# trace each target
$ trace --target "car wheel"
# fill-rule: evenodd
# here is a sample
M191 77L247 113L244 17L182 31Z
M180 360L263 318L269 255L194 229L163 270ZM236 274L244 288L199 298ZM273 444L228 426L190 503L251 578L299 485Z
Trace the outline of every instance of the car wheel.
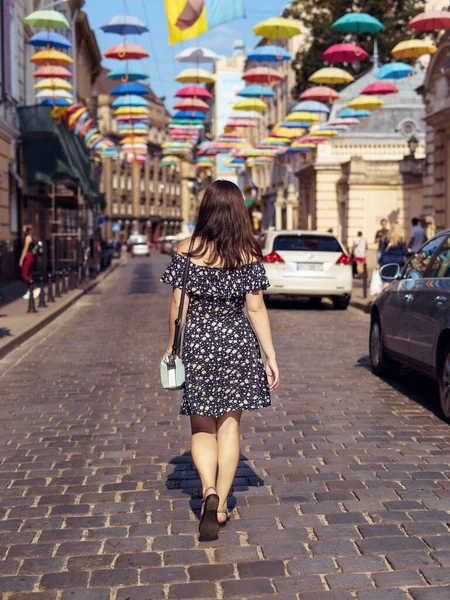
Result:
M333 306L335 310L347 310L347 309L349 305L350 299L349 297L345 297L337 296L339 297L334 297L332 298Z
M369 347L372 370L374 374L379 376L388 374L389 375L396 375L399 371L401 367L399 363L388 358L385 353L382 334L381 325L379 319L375 317L371 323Z
M440 402L442 410L446 419L450 419L450 345L447 345L444 351L443 356L442 366L440 370L439 379L439 390Z
M321 306L322 302L322 298L320 297L312 297L308 300L310 300L310 304L313 309L319 309Z

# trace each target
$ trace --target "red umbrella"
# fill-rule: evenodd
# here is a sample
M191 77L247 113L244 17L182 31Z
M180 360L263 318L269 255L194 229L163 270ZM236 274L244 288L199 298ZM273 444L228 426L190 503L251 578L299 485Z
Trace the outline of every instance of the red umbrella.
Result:
M183 98L175 103L172 107L176 110L193 111L201 111L205 112L209 111L210 107L207 103L202 100L198 98Z
M273 69L266 67L258 67L250 69L243 74L242 79L249 83L257 83L261 84L268 83L277 83L283 81L285 77L284 75Z
M336 100L340 98L340 94L338 94L333 88L323 85L312 87L306 90L300 95L300 99L305 100L313 100L332 103Z
M135 59L140 59L144 58L149 57L148 52L143 48L135 44L131 44L125 41L108 49L104 54L104 58L110 58L122 60Z
M427 32L450 28L450 11L442 10L437 10L435 11L429 11L418 14L409 22L409 28L412 29L423 32Z
M336 44L328 48L322 55L321 60L334 64L339 63L348 63L365 60L368 56L368 53L363 49L351 43L342 43L340 44Z
M58 78L67 79L72 78L73 75L71 71L64 67L60 66L55 66L49 65L47 66L43 66L37 69L33 74L33 78Z
M382 81L378 81L380 82L375 82L366 86L361 92L361 94L366 95L381 95L394 94L399 92L399 89L394 85L390 83Z
M213 98L212 94L207 90L200 86L193 85L187 86L182 88L176 92L175 97L182 98L192 98L209 99Z

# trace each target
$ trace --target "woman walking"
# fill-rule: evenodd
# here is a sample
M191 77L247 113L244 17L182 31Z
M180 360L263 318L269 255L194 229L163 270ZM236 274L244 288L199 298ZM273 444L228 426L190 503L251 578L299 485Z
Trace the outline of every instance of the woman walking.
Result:
M28 285L32 279L32 273L35 260L34 254L33 252L35 245L33 234L33 230L31 225L24 225L23 228L24 245L19 262L19 266L21 269L21 274L22 278ZM34 286L33 291L34 298L38 297L40 293L40 289ZM23 298L28 299L30 295L30 291L28 289Z
M393 223L390 229L387 236L382 243L381 254L379 263L381 267L388 264L398 264L401 268L405 264L405 260L408 255L408 250L402 228L398 223ZM383 288L387 287L388 283L383 282Z
M171 353L186 261L190 260L186 288L188 301L184 311L185 330L182 357L186 372L185 384L180 413L191 417L191 454L202 482L203 500L199 530L202 537L211 539L217 536L219 525L225 524L229 517L227 498L234 478L240 455L240 421L243 410L256 410L270 405L270 393L279 385L279 375L268 316L261 291L269 286L262 260L261 250L252 234L250 222L242 194L233 182L221 180L213 183L206 191L199 210L198 221L191 240L186 240L179 244L178 252L160 280L173 286L169 325L169 339L165 358ZM261 357L260 345L265 355L265 366Z
M366 241L363 236L363 232L359 231L353 243L352 253L354 262L356 263L356 274L361 278L364 272L364 267L366 263L366 257L367 245Z

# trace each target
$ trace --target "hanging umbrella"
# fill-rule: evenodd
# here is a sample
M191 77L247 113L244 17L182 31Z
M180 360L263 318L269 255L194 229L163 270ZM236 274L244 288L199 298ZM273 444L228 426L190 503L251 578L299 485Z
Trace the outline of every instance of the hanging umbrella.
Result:
M253 119L231 119L225 124L225 129L246 128L252 128L257 126L257 121Z
M207 90L200 86L192 85L181 88L175 93L175 97L184 98L193 98L208 99L212 99L213 95Z
M354 117L357 118L366 118L371 116L372 115L372 111L364 109L359 109L354 111Z
M345 125L346 126L358 125L361 123L360 122L357 118L353 118L349 117L350 118L338 118L330 119L327 124L332 127L335 126Z
M338 94L333 88L323 85L312 87L306 90L300 95L300 99L305 100L313 100L332 103L336 100L340 98L340 94Z
M382 107L386 103L378 97L369 95L369 96L360 95L348 103L348 107L356 110L358 109L367 110L371 110Z
M236 94L241 97L248 98L270 98L275 96L275 93L269 88L265 87L261 85L249 85Z
M59 66L44 66L37 69L33 74L33 78L50 78L55 77L63 79L67 79L72 78L73 74L67 68Z
M398 88L394 85L387 82L382 81L378 82L375 82L364 87L360 94L367 95L385 95L398 93Z
M171 124L173 126L184 126L202 128L204 127L204 124L202 120L196 119L172 119Z
M308 128L310 127L310 123L305 121L284 121L281 123L281 127L288 128L297 128L302 129Z
M69 113L68 124L69 129L73 129L81 115L88 111L83 107L71 113ZM76 107L70 107L72 108L70 109L74 108Z
M139 83L127 82L128 83L123 83L116 86L110 91L110 96L121 96L129 94L138 95L146 95L150 93L147 87Z
M218 60L219 56L215 53L207 48L199 47L189 47L181 52L175 56L175 60L179 62L194 63L198 64L213 63Z
M434 54L437 49L435 45L425 40L415 39L410 40L406 40L397 44L391 51L393 56L396 60L411 59L418 58L421 56L428 54Z
M49 65L60 66L69 65L73 64L73 60L70 56L60 51L51 49L49 50L41 50L34 54L30 60L31 63L42 65Z
M295 20L279 17L274 17L261 22L254 26L253 29L254 34L270 40L277 39L288 39L300 34L301 30L300 26Z
M327 114L330 112L330 108L328 106L321 102L310 100L305 100L307 101L302 101L296 104L291 110L291 112L304 112L319 113L323 113Z
M185 110L178 110L175 114L174 112L173 118L178 119L199 119L204 120L207 116L202 112L194 110L193 111Z
M316 113L304 112L293 112L288 115L285 118L286 121L302 121L310 123L315 123L320 121L320 117Z
M400 79L412 76L414 72L412 67L406 63L400 62L394 62L383 65L375 74L376 79Z
M427 32L436 31L449 28L450 26L450 12L446 10L437 10L431 11L423 12L415 16L409 23L409 28L412 29L423 32Z
M291 139L297 138L305 133L305 128L285 128L278 125L274 125L271 135L273 135L280 138L284 138L289 141Z
M266 67L257 67L248 70L242 75L242 79L248 83L257 84L264 84L277 83L283 81L286 76L273 69Z
M267 46L261 46L256 48L249 53L247 59L252 61L261 62L280 62L284 61L291 60L291 55L284 48L277 46L265 45Z
M145 32L149 31L146 25L136 17L127 15L123 15L115 16L102 26L99 28L106 33L118 34L122 36L131 35L139 35Z
M23 21L23 23L32 27L47 29L71 29L70 25L65 16L60 12L53 10L37 10L28 15Z
M33 86L34 88L39 90L42 89L63 89L69 91L73 89L73 85L63 79L57 78L47 78L43 79Z
M384 27L380 21L374 17L366 13L347 13L332 24L333 28L346 33L355 33L359 34L376 33L383 30Z
M362 61L368 57L368 53L363 49L351 43L342 43L333 45L326 50L321 56L321 60L334 64L341 63L348 63Z
M72 93L66 90L60 89L41 89L36 94L37 99L53 97L56 98L64 98L68 99L73 100Z
M55 106L70 107L73 101L63 98L47 98L41 102L42 107L43 106Z
M173 106L174 110L191 111L199 111L206 112L210 110L210 106L202 100L198 98L184 98L177 101Z
M201 68L188 68L190 69L185 69L175 77L175 80L182 83L214 83L216 80L215 76L211 73Z
M312 129L309 134L313 137L317 136L319 137L323 137L330 138L335 137L339 135L339 132L333 129Z
M345 108L341 110L340 110L338 114L337 115L338 118L356 118L356 110L349 108Z
M262 112L267 110L268 106L263 100L255 98L250 98L252 99L247 99L241 100L231 106L233 110L255 111Z
M149 57L148 52L143 48L135 44L131 44L126 41L122 43L114 46L110 48L104 52L104 57L107 58L122 60L137 60Z
M26 43L35 47L51 47L57 49L68 49L72 47L72 45L70 41L62 35L51 31L42 31L32 36Z
M137 106L123 106L116 109L115 108L114 115L120 116L123 115L145 115L149 116L150 112L148 108Z
M117 107L127 106L138 107L148 107L150 103L139 95L126 95L124 96L120 96L112 102L112 107L116 108Z
M148 73L143 70L138 68L132 64L125 64L118 68L107 73L107 78L124 82L130 82L148 79Z
M120 115L116 115L116 120L119 122L126 122L145 121L149 122L149 115L147 114L118 114ZM119 109L117 110L121 110L123 109Z
M146 145L147 141L145 137L136 136L130 135L132 136L127 136L122 139L119 143L120 145L131 144L142 144Z
M329 67L320 69L314 73L309 77L309 81L316 83L322 83L331 85L338 84L346 84L350 83L354 81L354 77L350 74L344 70L339 68L333 67Z

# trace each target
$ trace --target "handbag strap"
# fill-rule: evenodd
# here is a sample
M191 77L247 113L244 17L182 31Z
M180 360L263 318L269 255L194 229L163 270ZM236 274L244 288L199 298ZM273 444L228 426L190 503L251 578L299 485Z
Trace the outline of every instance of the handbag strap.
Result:
M178 315L175 321L175 326L174 339L172 349L172 356L179 356L181 348L181 323L182 319L186 292L186 288L188 279L190 263L190 255L192 251L194 242L194 238L192 238L189 247L188 254L184 271L182 284L182 288L179 308Z

